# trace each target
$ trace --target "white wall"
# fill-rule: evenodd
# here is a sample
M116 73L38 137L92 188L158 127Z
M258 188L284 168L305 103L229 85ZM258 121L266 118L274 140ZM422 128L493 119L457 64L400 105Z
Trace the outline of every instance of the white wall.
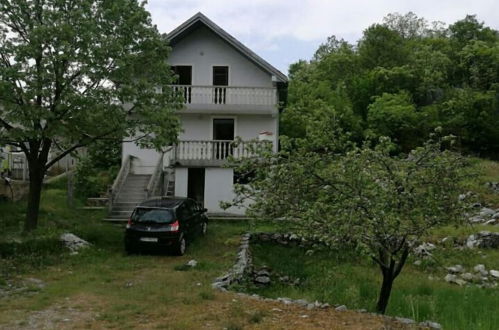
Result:
M156 151L152 149L142 149L132 142L124 142L122 150L122 163L130 155L137 157L133 159L132 164L131 172L135 174L153 174L154 170L159 159L160 154Z
M230 201L234 198L233 185L233 170L224 168L206 168L205 177L205 206L210 213L228 213L244 215L245 210L242 208L238 208L232 207L227 210L220 209L220 201Z
M192 85L212 86L212 66L229 66L229 86L266 87L273 87L271 75L264 71L233 48L206 27L200 27L175 44L168 59L169 65L192 65Z
M188 169L186 168L176 168L175 171L175 196L180 197L187 197L188 191Z
M274 143L276 144L278 132L277 130L278 124L278 118L267 115L233 115L184 115L181 116L181 123L183 131L179 136L179 140L212 140L212 126L213 118L235 118L235 135L240 137L244 140L249 140L258 138L260 132L267 131L274 133Z

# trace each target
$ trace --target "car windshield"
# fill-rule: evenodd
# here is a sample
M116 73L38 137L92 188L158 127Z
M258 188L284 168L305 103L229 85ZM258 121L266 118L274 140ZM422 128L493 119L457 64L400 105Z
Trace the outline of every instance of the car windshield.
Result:
M172 210L165 209L147 208L137 208L134 212L132 216L132 222L145 222L166 223L170 223L174 220L174 216Z

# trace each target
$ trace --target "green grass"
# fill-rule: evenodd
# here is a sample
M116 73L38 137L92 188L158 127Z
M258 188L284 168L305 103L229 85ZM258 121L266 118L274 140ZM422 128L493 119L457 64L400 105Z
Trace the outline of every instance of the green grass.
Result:
M256 267L269 266L275 275L270 287L258 287L248 283L240 289L274 298L281 297L304 298L310 301L318 300L332 304L346 304L349 308L374 310L381 281L380 272L377 266L368 260L359 258L347 251L327 252L318 252L310 256L301 248L280 246L270 243L253 244L252 251ZM428 262L421 267L413 266L411 259L395 282L387 313L391 315L407 317L421 321L432 320L440 323L447 329L497 329L499 318L497 311L499 304L499 289L482 289L475 287L462 288L445 283L443 279L446 273L440 266L448 266L458 263L469 268L483 262L488 268L499 269L499 251L458 251L454 249L442 249L435 253L435 262ZM294 286L278 282L278 277L283 275L301 279L300 285ZM430 274L434 279L429 279Z
M11 326L15 320L24 320L32 311L47 310L58 304L67 306L69 301L76 301L74 308L92 311L95 315L97 328L135 328L146 320L151 323L150 328L170 328L175 329L202 328L207 321L222 326L233 323L245 327L260 321L261 315L253 309L254 316L248 316L246 311L240 315L230 315L226 317L218 306L222 303L231 303L230 298L220 295L211 289L211 282L232 266L236 256L240 235L250 230L268 230L270 225L245 222L209 223L208 236L195 240L188 248L184 257L174 257L165 253L126 256L123 247L123 226L101 222L105 212L81 210L82 201L76 200L76 208L68 208L64 181L46 186L43 192L40 213L39 229L28 235L22 234L22 224L25 214L25 202L12 203L0 202L0 289L8 284L22 285L23 279L31 277L40 279L47 285L41 289L34 287L23 293L0 299L0 328ZM71 232L92 243L92 247L72 256L59 242L58 238L61 232ZM187 271L178 271L189 259L196 259L199 265ZM88 323L72 323L74 327L89 327Z

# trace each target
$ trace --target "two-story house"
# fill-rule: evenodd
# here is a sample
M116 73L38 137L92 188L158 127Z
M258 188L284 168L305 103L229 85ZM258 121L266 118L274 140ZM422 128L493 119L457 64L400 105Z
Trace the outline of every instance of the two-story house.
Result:
M135 204L151 196L164 195L187 196L198 200L213 214L244 214L244 209L221 210L219 202L231 200L233 196L234 169L225 167L227 156L244 157L250 155L245 142L235 145L231 142L237 137L245 141L258 139L270 141L277 150L279 127L279 95L287 86L287 77L199 12L167 35L172 49L168 62L178 77L177 84L171 87L183 95L185 106L179 113L182 130L178 138L179 142L162 153L148 149L142 149L132 142L123 143L123 166L113 186L111 197L111 219L126 218Z

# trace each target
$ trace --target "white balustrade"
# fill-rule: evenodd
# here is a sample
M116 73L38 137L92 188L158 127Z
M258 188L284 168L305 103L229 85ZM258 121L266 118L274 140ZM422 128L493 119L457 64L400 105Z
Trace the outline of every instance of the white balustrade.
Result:
M184 160L226 160L230 155L237 159L254 156L256 148L264 142L236 142L229 140L218 140L202 141L199 140L195 141L181 141L177 144L175 153L176 159L181 161Z
M173 91L179 93L183 96L185 104L218 104L241 105L263 105L272 106L277 104L277 88L251 87L214 86L175 85L172 85Z

